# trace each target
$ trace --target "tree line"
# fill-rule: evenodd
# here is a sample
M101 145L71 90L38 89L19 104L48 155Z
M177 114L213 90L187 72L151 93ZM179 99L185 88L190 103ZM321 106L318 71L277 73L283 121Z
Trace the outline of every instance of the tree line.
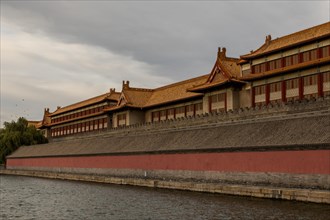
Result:
M8 122L4 122L4 128L0 130L0 164L4 164L6 157L12 153L16 150L21 146L25 146L39 144L48 143L47 138L38 130L32 125L28 126L28 122L25 118L21 117L16 121Z

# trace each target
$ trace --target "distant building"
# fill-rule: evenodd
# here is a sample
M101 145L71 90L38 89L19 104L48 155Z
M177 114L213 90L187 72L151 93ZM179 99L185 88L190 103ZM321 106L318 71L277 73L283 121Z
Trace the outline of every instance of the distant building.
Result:
M264 44L256 50L239 58L227 58L225 48L220 48L214 65L209 74L153 89L131 87L129 81L123 81L122 92L117 92L113 89L108 93L77 103L64 107L59 107L52 113L46 107L43 120L37 125L49 137L58 137L80 133L140 123L160 121L214 112L226 111L241 108L267 105L277 102L285 103L289 101L316 98L330 95L330 22L323 24L282 37L272 40L270 35L267 36Z

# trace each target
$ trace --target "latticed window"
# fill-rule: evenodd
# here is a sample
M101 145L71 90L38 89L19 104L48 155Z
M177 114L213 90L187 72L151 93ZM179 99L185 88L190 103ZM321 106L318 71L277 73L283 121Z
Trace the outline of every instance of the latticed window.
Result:
M169 116L174 117L174 109L170 109L166 110L168 111L168 117L171 117Z
M166 120L166 110L161 110L160 113L160 119L162 120Z
M276 82L278 83L274 83L270 84L270 91L271 93L276 92L282 91L281 90L281 82Z
M177 107L176 110L176 118L185 117L185 106L181 106L183 107Z
M318 57L317 49L312 50L310 52L310 56L311 60L316 60Z
M195 103L195 107L196 113L198 111L202 111L203 109L203 103L197 103L196 105Z
M304 77L304 86L316 85L317 83L317 75L310 75L312 76L308 76Z
M330 82L330 71L323 73L323 82Z
M265 94L266 90L265 87L266 89L265 85L261 85L263 86L259 86L255 87L255 95L260 95Z
M284 63L285 61L285 66L291 66L292 64L292 57L290 56L286 57L285 56L285 60Z
M322 57L326 57L330 56L330 46L326 46L321 48Z
M253 67L253 73L260 73L260 65L256 65L254 66Z
M278 60L269 61L269 70L273 70L279 68L283 67L282 66L281 59L276 59Z
M156 112L152 112L152 121L159 121L160 112L158 111L154 111Z
M217 94L210 96L210 111L215 112L219 111L226 110L226 93L219 93L221 94Z
M216 94L211 96L211 99L212 103L221 102L225 101L226 95L226 93L222 93L220 94Z
M194 115L194 104L189 105L185 106L186 110L186 112L187 116L191 116Z
M176 110L176 114L181 114L185 113L185 107L183 106L181 107L177 107Z
M107 118L104 118L103 121L103 127L106 128L108 127Z
M126 113L124 114L120 114L117 116L120 123L121 122L125 122L126 124ZM157 112L158 114L160 113L158 112Z
M286 81L286 87L287 91L289 89L294 89L299 87L299 79L297 78L295 79L291 79Z
M299 55L297 54L295 55L293 55L292 58L292 65L298 64L299 62Z

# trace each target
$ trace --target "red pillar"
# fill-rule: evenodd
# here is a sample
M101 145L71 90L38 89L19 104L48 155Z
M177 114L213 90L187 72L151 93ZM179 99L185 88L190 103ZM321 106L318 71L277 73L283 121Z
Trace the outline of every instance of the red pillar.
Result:
M193 104L193 114L195 117L196 113L196 105L198 104Z
M266 105L268 105L270 101L270 86L271 85L267 84L265 86L265 94L266 92L265 97L266 101Z
M318 97L323 97L324 93L323 95L323 74L321 73L319 73L317 77L318 79L317 78L318 88Z
M225 101L224 99L225 107L225 111L227 111L227 93L225 93Z
M252 87L251 90L251 101L252 103L251 102L252 107L255 107L255 87Z
M208 98L209 109L209 113L211 113L212 107L212 98L210 95Z
M286 102L286 81L282 81L281 84L281 93L282 97L280 98L282 98L282 102Z
M299 99L303 99L304 97L304 86L303 77L300 77L299 80L298 84L299 82Z

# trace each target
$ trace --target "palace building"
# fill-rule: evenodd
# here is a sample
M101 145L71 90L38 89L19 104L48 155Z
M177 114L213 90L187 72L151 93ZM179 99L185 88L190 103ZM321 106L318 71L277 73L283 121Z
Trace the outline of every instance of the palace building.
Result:
M107 93L64 107L59 107L52 113L46 107L43 120L36 126L44 131L47 137L61 137L74 134L102 130L141 123L162 121L185 117L191 117L208 113L221 112L243 108L257 107L279 103L307 99L313 99L330 95L330 21L323 24L275 39L268 35L264 44L254 51L236 58L226 57L226 48L219 48L215 63L210 73L205 75L157 88L152 89L131 87L129 81L123 81L121 93L112 89Z

